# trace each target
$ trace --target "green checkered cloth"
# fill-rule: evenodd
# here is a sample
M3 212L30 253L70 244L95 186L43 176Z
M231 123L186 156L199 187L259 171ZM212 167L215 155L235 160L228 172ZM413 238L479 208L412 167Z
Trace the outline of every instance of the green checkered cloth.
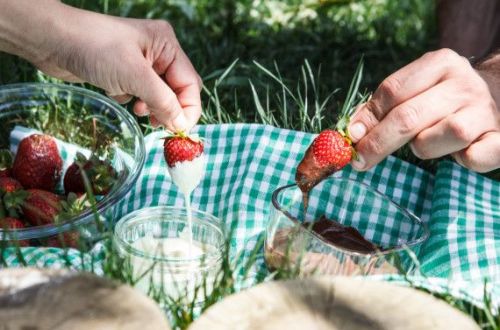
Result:
M430 238L423 248L424 252L421 256L422 271L429 276L448 278L453 281L457 280L482 281L483 279L500 284L500 182L493 181L473 172L467 170L452 162L443 162L439 165L434 186L432 212L432 217L429 226L431 233Z
M423 275L414 280L431 290L454 293L475 302L481 302L483 289L481 278L488 277L493 285L497 281L500 268L500 237L494 235L500 225L500 185L450 162L442 162L435 177L417 167L393 157L388 158L368 172L357 172L348 167L335 175L353 179L370 185L419 217L430 226L431 238L422 248L419 256ZM192 194L192 207L211 213L222 219L229 232L234 233L230 239L232 249L245 258L262 236L269 220L271 194L278 187L294 182L295 167L315 135L254 124L200 125L195 131L205 140L208 163L205 177ZM149 134L145 139L147 154L146 164L134 188L116 207L113 221L130 212L144 207L162 205L183 205L184 201L182 194L171 182L163 155L163 132ZM30 249L24 254L29 263L41 266L60 265L53 262L62 252L55 249ZM261 255L253 274L258 274L266 269ZM12 265L20 263L16 255L11 255L7 258ZM75 252L74 268L81 264L79 254ZM390 280L401 281L400 277L384 277Z

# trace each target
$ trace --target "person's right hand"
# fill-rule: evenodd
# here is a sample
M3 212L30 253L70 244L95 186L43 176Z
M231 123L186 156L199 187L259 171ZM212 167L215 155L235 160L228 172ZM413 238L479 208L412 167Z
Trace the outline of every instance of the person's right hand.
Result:
M368 169L408 142L414 154L421 159L429 159L451 154L457 162L470 169L480 172L486 172L500 167L500 112L485 80L471 66L467 60L449 49L443 49L428 53L386 78L375 92L370 100L361 106L354 115L349 126L349 132L359 157L358 161L353 161L352 166L360 171Z

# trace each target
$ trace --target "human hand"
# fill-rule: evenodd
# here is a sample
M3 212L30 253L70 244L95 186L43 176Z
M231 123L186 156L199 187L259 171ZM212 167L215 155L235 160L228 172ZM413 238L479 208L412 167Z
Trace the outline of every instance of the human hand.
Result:
M429 159L451 154L460 165L479 172L486 172L500 167L500 111L491 94L488 85L478 72L473 69L467 60L449 49L441 49L424 55L420 58L387 77L374 93L371 99L361 106L354 115L349 126L349 133L360 159L352 162L353 167L359 170L368 169L408 142L414 154L421 159Z
M34 1L20 0L15 2L0 0L0 4L7 7L9 15L0 15L0 23L5 20L5 26L13 26L12 31L7 30L5 39L0 33L0 48L26 58L47 74L71 82L88 82L103 89L119 102L125 103L135 95L138 99L134 106L134 111L138 116L151 115L151 123L155 126L162 125L173 131L183 130L187 131L197 123L201 113L201 80L177 41L172 27L166 21L130 19L109 16L77 9L63 4L57 1Z

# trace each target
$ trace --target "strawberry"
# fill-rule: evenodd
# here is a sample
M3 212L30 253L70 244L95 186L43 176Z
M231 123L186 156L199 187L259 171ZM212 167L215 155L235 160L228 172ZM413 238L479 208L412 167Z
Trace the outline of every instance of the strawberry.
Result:
M12 229L20 229L25 228L24 223L20 220L16 218L10 217L4 217L6 218L0 219L0 229L5 229L3 228Z
M47 239L44 245L51 247L62 248L78 248L79 246L80 234L78 231L69 231L51 237Z
M4 239L14 241L20 246L28 246L30 242L26 241L19 241L15 240L16 236L16 230L21 229L25 227L24 223L18 218L17 213L14 209L7 209L8 213L6 215L6 209L4 206L3 200L0 200L0 231L4 231L0 236L5 237ZM15 194L15 190L12 194ZM10 194L12 193L4 193L6 194Z
M10 177L12 176L11 169L7 168L3 168L5 169L0 169L0 178L5 177Z
M316 137L308 148L303 158L297 168L295 179L298 186L303 191L303 196L304 208L307 209L309 191L316 185L324 179L335 172L340 170L348 164L355 155L355 151L349 138L347 133L347 129L351 116L356 108L354 102L357 96L363 70L363 61L361 61L357 69L354 77L347 94L347 98L342 108L340 117L336 125L335 130L329 129L323 131Z
M12 174L26 189L42 189L48 191L54 191L56 185L60 179L62 167L62 160L60 156L56 142L50 135L34 134L23 139L19 144L12 168Z
M92 155L88 160L83 154L77 154L77 157L74 163L69 166L64 177L64 187L66 194L71 192L76 193L85 193L86 189L84 184L83 175L81 170L82 168L91 184L92 190L95 195L106 195L113 186L117 179L117 173L108 161L99 159L96 155Z
M25 227L24 223L20 220L16 218L12 217L7 217L0 219L0 230L5 230L7 231L21 229L25 228ZM20 247L24 247L29 246L29 241L25 240L20 240L22 241L16 241L16 242ZM10 233L10 235L14 236L15 238L15 233ZM9 232L5 235L9 238Z
M33 225L44 225L53 223L56 219L62 208L60 196L50 192L38 189L27 189L28 195L22 204L22 211L26 220Z
M191 161L202 154L204 150L204 147L202 142L199 138L190 136L182 132L171 135L165 138L164 147L164 156L167 163L169 167L174 167L177 163L187 161Z
M0 149L0 178L3 177L9 177L11 176L11 172L12 160L13 159L12 154L8 149Z
M314 139L297 169L296 176L296 180L300 188L304 191L308 191L322 180L333 173L341 169L349 163L353 156L353 148L349 138L334 130L324 130Z
M69 193L66 200L62 200L61 203L62 209L56 217L55 222L67 220L90 208L91 204L86 195L84 194L80 196L74 193ZM81 247L80 238L80 233L76 230L71 230L48 238L46 242L41 242L46 246L62 248L77 248Z
M19 190L23 188L21 184L17 180L10 177L0 177L0 195L2 195L6 193L11 193Z

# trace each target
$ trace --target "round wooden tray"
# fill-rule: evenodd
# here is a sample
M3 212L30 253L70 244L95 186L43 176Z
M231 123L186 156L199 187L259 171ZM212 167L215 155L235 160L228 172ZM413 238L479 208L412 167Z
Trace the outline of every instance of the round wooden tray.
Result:
M195 330L280 329L292 330L297 329L325 330L336 329L348 330L352 329L361 330L367 329L374 330L390 329L407 330L417 330L479 329L475 322L464 314L432 296L414 289L397 286L393 284L345 277L322 277L322 278L265 283L227 298L207 310L188 330Z
M116 284L108 280L90 274L53 270L45 270L30 268L14 268L0 270L0 328L12 330L31 329L43 330L47 329L56 330L68 329L77 330L105 330L127 330L138 329L143 330L170 329L164 313L154 302L129 286Z

